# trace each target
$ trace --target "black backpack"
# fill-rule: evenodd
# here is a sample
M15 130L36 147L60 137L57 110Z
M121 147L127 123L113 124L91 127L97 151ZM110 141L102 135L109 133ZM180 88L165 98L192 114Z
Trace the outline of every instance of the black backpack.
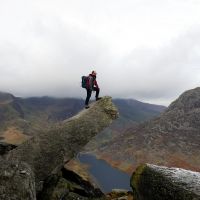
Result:
M81 77L82 81L82 85L81 83L82 88L86 88L87 86L87 84L88 76L83 76Z

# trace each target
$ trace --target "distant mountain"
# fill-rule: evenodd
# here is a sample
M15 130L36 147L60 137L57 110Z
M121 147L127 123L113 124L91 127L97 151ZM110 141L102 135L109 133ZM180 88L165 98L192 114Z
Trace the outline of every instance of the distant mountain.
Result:
M113 165L127 172L132 172L140 163L150 163L168 166L171 167L179 167L196 171L200 171L200 87L193 89L185 92L175 101L158 117L135 126L131 127L120 135L106 143L103 147L101 145L95 152L98 156L106 160Z
M130 119L136 122L140 122L151 118L154 116L156 116L162 112L167 107L146 103L145 103L132 99L114 99L113 101L118 108L122 118Z
M13 101L14 97L14 96L8 93L0 92L0 105L3 104L9 103L9 102Z
M117 131L117 127L120 127L119 131L123 131L123 130L128 128L133 125L147 120L159 115L162 112L167 108L164 106L157 105L141 102L137 100L131 99L113 99L114 104L116 105L119 111L120 115L119 119L115 121L112 127L114 126Z
M157 116L167 108L164 106L157 105L146 103L141 102L133 99L113 99L114 104L116 105L119 111L119 118L113 122L110 126L100 133L92 140L89 143L89 144L85 147L84 152L89 152L94 154L105 157L103 149L108 147L109 144L113 142L115 137L121 137L125 130L136 126L138 123L146 121L153 118Z
M75 98L63 98L41 97L22 98L16 97L11 94L0 92L0 139L3 139L5 142L13 144L19 144L26 140L31 136L37 134L40 130L49 129L53 126L74 115L81 110L84 106L84 100ZM129 99L113 99L114 102L118 108L120 113L120 117L117 121L112 124L110 129L108 129L104 132L106 136L101 137L101 141L106 141L115 136L119 134L126 129L138 123L138 122L146 120L159 114L165 107L161 106L157 106L140 102L135 100Z
M57 123L74 115L83 108L83 100L74 98L61 98L41 97L23 98L15 97L10 94L1 92L0 95L0 139L8 143L19 144L27 139L27 138L36 134L40 131L45 129L49 129Z

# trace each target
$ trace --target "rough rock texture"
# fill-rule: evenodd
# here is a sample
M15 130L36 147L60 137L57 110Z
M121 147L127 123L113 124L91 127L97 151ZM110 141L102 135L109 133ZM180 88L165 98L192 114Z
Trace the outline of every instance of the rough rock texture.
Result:
M125 190L121 189L113 189L111 193L110 191L110 193L106 194L106 200L134 200L133 197L133 193L130 191Z
M101 189L96 188L89 182L84 180L77 174L72 171L67 170L64 167L59 171L60 173L53 174L47 178L44 184L44 188L43 191L38 194L38 200L50 200L48 199L55 200L59 200L61 199L66 200L70 198L72 193L73 193L73 197L75 195L81 199L105 199L105 195L99 190Z
M0 199L3 200L31 200L36 200L35 186L35 182L34 175L31 169L26 163L20 162L9 162L5 160L1 159L3 160L0 160Z
M8 162L14 162L23 161L27 163L30 167L35 175L35 180L36 188L37 192L42 190L44 181L58 165L62 165L76 155L81 149L91 138L110 124L114 119L118 117L118 112L115 106L113 105L110 97L105 97L100 100L92 104L90 108L81 112L75 116L63 122L60 126L53 129L49 131L44 131L35 136L21 145L15 149L9 152L7 159ZM0 191L0 196L12 191L7 191L7 189ZM13 179L7 178L6 181L9 184L13 185L12 180ZM0 176L0 182L4 179L3 176ZM21 199L19 198L12 198L15 199Z
M167 200L171 199L176 200L200 200L200 173L182 169L178 168L170 168L153 165L149 164L145 164L138 167L131 177L131 186L133 190L136 200Z

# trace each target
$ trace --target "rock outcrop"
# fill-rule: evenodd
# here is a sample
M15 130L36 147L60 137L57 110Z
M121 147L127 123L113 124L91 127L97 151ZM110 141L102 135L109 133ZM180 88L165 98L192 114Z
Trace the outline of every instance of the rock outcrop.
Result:
M57 200L61 199L66 200L70 199L71 196L74 196L74 199L105 199L105 195L103 194L99 188L95 188L90 182L85 180L80 176L72 171L68 170L63 167L60 172L61 173L53 174L47 178L44 184L44 190L39 194L37 199L40 200Z
M110 191L110 193L106 194L106 200L134 200L133 197L133 193L130 191L125 190L121 189L113 189L111 193Z
M133 174L131 178L131 186L133 190L136 200L167 200L171 199L176 200L200 200L200 173L182 169L178 168L170 168L164 167L148 164L140 165Z
M51 173L51 172L55 171L58 166L62 165L67 162L76 155L87 142L94 136L106 127L115 119L118 117L118 112L115 106L113 105L110 97L105 97L100 100L92 104L90 108L82 111L75 116L63 122L60 126L50 130L41 132L15 149L10 151L7 157L7 162L9 163L24 162L28 165L27 169L30 168L34 175L35 179L36 191L38 192L43 189L43 183ZM11 198L6 195L12 191L7 191L7 187L3 187L0 191L0 196L5 194L5 198L1 198L6 200L13 199L26 199L24 198L20 198L20 196ZM13 185L13 192L19 189L19 193L20 189L15 187L10 178L7 178L5 181L9 184ZM5 178L0 175L0 182ZM28 199L34 199L33 197Z
M16 162L8 161L1 159L0 160L0 199L3 200L36 200L35 183L34 173L32 171L30 167L30 166L23 162Z

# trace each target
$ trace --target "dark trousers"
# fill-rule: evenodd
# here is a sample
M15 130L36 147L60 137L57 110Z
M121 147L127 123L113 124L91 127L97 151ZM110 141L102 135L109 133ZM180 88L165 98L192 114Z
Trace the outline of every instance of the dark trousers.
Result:
M87 96L85 101L85 105L88 105L92 92L92 90L88 89L86 89L87 91ZM99 95L100 89L96 87L93 87L93 91L97 91L96 92L96 96L95 94L96 99L97 99Z

